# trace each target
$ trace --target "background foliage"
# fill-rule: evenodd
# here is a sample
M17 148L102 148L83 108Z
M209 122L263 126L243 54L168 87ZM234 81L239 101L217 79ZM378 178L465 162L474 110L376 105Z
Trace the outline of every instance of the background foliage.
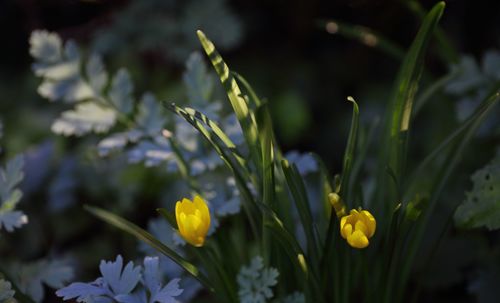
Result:
M382 115L403 51L409 47L421 20L410 2L359 1L282 3L229 1L7 1L0 2L0 33L9 46L0 49L0 118L3 124L1 158L2 165L0 219L3 225L0 238L0 268L20 276L8 276L36 300L58 301L51 288L58 288L70 281L92 281L99 275L97 266L100 260L115 260L118 253L140 265L155 252L82 211L82 204L97 205L124 216L149 230L167 243L179 240L153 210L160 206L169 207L190 190L171 173L183 169L173 164L176 147L187 153L200 187L216 204L218 219L239 211L238 195L233 180L219 167L222 163L190 127L171 114L162 113L155 100L172 100L192 107L223 123L225 132L236 125L214 73L205 66L206 61L200 54L195 29L202 28L235 70L251 82L254 88L268 100L278 140L285 150L313 151L321 156L331 172L338 173L341 169L351 113L350 104L344 101L347 95L355 96L362 110L360 140L368 140L373 116ZM495 114L485 122L453 177L432 217L430 230L449 224L447 215L459 201L464 201L455 214L457 226L448 230L431 261L417 260L418 267L411 281L423 302L495 302L497 288L492 287L500 274L498 232L498 146L500 131L497 106ZM438 92L429 99L423 94L417 96L417 118L413 127L409 159L420 159L472 112L500 80L498 4L488 2L450 1L440 26L451 48L443 47L443 41L436 37L426 58L421 88L435 88ZM366 192L376 185L365 174L374 164L376 145L368 145L366 166L358 172ZM296 152L294 158L302 174L317 171L316 162ZM171 126L169 130L191 140L173 142L156 133L164 122ZM165 258L160 256L159 264L171 280L182 272ZM37 32L46 39L30 35L35 28L58 32L62 39L45 32ZM263 270L262 264L249 253L247 266ZM53 133L81 135L94 132L107 134L65 138L54 135ZM82 100L92 93L104 108ZM231 139L238 143L244 142L236 128ZM9 289L12 285L0 279L0 289ZM432 243L439 235L430 234L424 242ZM429 9L434 2L424 0L422 6ZM91 114L100 119L89 122L85 118ZM49 40L47 45L35 47L37 42ZM22 219L26 214L29 223L21 226ZM391 43L385 46L379 32ZM414 202L425 204L425 196ZM11 226L21 227L7 234ZM273 273L266 284L273 285ZM421 179L422 187L430 180ZM184 299L195 294L183 293Z

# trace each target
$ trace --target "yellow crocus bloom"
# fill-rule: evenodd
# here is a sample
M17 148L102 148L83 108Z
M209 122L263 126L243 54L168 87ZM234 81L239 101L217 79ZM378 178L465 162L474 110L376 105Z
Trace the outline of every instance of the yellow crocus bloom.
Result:
M340 227L341 236L346 239L349 245L355 248L366 248L369 244L369 239L374 235L376 228L376 221L372 214L369 212L360 208L358 210L354 209L351 210L349 215L346 215L341 218Z
M175 211L177 224L181 235L187 242L194 246L199 247L203 246L206 236L210 226L210 213L207 204L200 196L196 195L192 201L185 198L181 201L177 201Z

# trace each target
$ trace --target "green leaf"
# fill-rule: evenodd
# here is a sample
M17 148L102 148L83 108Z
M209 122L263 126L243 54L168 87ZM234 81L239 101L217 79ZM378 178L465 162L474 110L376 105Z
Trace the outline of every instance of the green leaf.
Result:
M443 190L443 189L454 169L455 169L464 153L465 148L467 147L475 132L486 118L500 99L500 91L497 91L489 96L470 118L462 124L467 124L462 137L458 138L451 147L449 152L445 157L446 161L442 164L440 168L433 170L435 177L434 187L431 194L428 207L424 210L423 219L419 223L413 234L409 235L409 246L402 269L400 271L398 278L400 285L405 285L409 276L412 264L424 235L424 231ZM402 287L398 289L398 298L402 296L404 289Z
M421 162L408 179L407 181L405 194L406 201L418 189L414 188L418 184L417 180L425 173L431 163L456 141L459 136L466 132L475 124L483 119L495 105L499 101L495 98L497 92L485 100L476 110L473 114L462 123L449 135L427 156Z
M148 232L134 224L110 212L99 208L86 205L85 209L97 217L111 225L112 225L134 236L138 239L146 243L158 251L171 259L184 269L210 291L213 289L211 282L198 270L196 266L185 259L178 254L176 252L165 245Z
M314 229L315 223L313 219L306 190L305 185L294 163L290 165L287 160L282 160L282 168L290 191L298 211L301 222L306 235L308 251L311 253L311 259L317 262L319 259L319 247Z
M406 158L406 151L414 98L416 92L423 66L424 57L430 41L436 28L438 22L444 11L445 2L438 2L424 19L423 23L408 52L403 62L396 80L389 110L390 115L388 135L388 144L389 152L387 156L388 165L395 171L396 175L400 180L403 175L404 165Z
M235 77L243 86L247 92L250 99L248 100L252 101L254 107L257 108L262 105L262 102L246 79L241 75L235 72L231 72Z
M257 111L257 118L259 129L259 138L261 149L261 156L262 162L261 166L262 176L262 189L263 203L272 206L275 204L274 199L274 151L273 134L271 118L266 104L260 106Z
M171 103L170 109L184 119L200 132L203 136L212 146L235 176L236 183L245 202L243 205L246 211L255 234L257 235L258 208L251 192L246 182L251 182L251 176L245 165L247 163L238 153L234 144L224 132L220 128L217 124L201 113L193 109L187 108L183 109Z
M340 189L339 194L343 200L348 204L350 195L349 189L351 171L354 159L354 154L356 150L358 132L359 124L359 108L356 102L352 97L348 97L347 100L353 103L353 110L350 131L346 148L344 155L342 172L340 184Z
M457 225L467 228L471 228L486 227L490 230L500 229L500 153L489 164L474 173L471 178L473 182L473 186L472 190L466 193L466 198L457 209L454 218Z
M437 26L435 33L435 37L439 46L437 48L438 55L447 63L454 63L458 62L459 58L459 54L457 52L441 27ZM422 20L423 20L427 13L420 3L412 0L413 1L403 1L413 13Z
M208 39L202 31L198 30L197 34L201 43L213 66L217 73L229 99L241 127L252 157L256 167L259 167L261 161L260 158L260 149L258 139L258 130L255 116L249 108L247 102L244 98L238 85L228 67L215 48L214 44Z

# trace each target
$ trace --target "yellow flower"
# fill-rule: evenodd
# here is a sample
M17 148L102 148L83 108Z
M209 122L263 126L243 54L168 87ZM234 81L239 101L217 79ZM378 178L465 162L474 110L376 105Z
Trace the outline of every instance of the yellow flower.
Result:
M374 235L376 228L376 221L372 214L369 212L360 208L357 210L351 210L349 215L346 215L341 218L340 227L341 236L347 240L348 244L355 248L366 248L369 244L369 239Z
M192 201L185 198L181 201L177 201L175 211L177 224L181 235L186 241L194 246L199 247L203 246L206 236L210 226L210 215L208 207L205 201L200 196L196 195Z

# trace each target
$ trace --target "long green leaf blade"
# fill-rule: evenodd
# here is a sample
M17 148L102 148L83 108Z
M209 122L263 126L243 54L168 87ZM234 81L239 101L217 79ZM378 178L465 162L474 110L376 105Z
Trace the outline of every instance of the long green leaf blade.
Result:
M213 288L210 281L198 270L196 266L185 259L151 235L150 233L136 225L110 212L99 208L86 205L85 209L95 216L109 224L114 226L134 236L138 239L146 243L154 248L158 251L171 259L185 270L209 290L212 292Z
M404 60L398 75L395 85L391 102L390 113L389 140L389 147L388 164L395 172L399 180L403 175L407 144L414 99L422 70L424 57L430 41L444 10L445 2L438 2L424 19L423 23Z
M350 193L349 191L351 179L350 177L353 164L354 160L354 154L356 150L358 133L359 125L359 108L356 102L352 97L348 97L347 100L353 103L353 110L350 131L346 148L344 155L342 173L341 177L340 190L339 194L346 203L349 203Z
M455 146L451 148L441 168L437 170L436 176L436 180L428 206L424 211L424 216L415 232L413 240L410 244L403 267L397 280L404 286L409 276L412 264L424 235L424 231L436 205L447 182L452 173L458 164L464 153L464 150L468 145L476 131L492 110L498 103L500 99L500 91L496 91L484 101L484 106L482 106L472 115L473 119L468 125L463 135L458 141L458 137ZM403 290L399 288L398 292L401 297Z
M215 48L214 44L208 39L202 31L198 30L197 33L199 39L204 49L219 77L242 129L243 133L256 166L259 167L260 163L260 151L258 139L258 130L256 120L254 114L249 108L246 100L244 99L240 89L229 68Z

